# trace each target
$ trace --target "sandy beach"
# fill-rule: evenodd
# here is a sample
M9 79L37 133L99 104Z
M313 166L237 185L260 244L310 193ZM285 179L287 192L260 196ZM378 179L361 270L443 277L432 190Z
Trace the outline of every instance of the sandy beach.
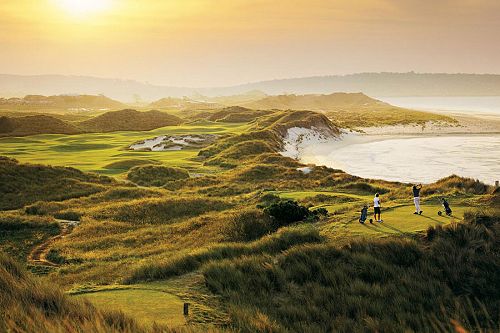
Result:
M285 147L283 155L295 158L305 164L323 165L345 171L351 174L366 178L381 179L393 181L430 183L452 174L478 179L490 184L500 178L500 117L494 114L472 116L470 113L446 113L457 120L457 124L429 123L422 125L402 125L361 128L354 130L343 130L341 137L329 137L304 129L300 136L292 130L285 140Z

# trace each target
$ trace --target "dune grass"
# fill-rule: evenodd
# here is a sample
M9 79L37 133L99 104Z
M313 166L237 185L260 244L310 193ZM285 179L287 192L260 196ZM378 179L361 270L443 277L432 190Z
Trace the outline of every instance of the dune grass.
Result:
M51 237L59 234L60 230L59 224L52 218L46 217L23 216L12 213L9 213L0 215L0 252L6 253L22 262L25 262L31 250L36 246L42 243Z

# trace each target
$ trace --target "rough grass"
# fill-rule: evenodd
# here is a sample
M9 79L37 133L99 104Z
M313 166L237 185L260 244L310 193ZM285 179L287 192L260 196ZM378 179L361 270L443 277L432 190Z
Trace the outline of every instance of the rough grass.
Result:
M58 201L76 197L87 196L102 191L115 181L110 178L96 175L87 174L72 168L54 167L38 165L24 164L20 164L15 160L0 156L0 210L21 208L25 205L40 200L49 200Z
M274 235L271 235L258 241L247 244L230 244L215 246L207 249L203 249L191 254L172 258L164 262L156 263L152 262L146 264L134 271L130 277L126 279L126 283L134 283L142 281L149 281L165 279L170 277L184 274L199 269L202 265L213 261L231 258L240 258L251 255L267 255L276 254L294 246L302 244L322 242L322 239L317 231L312 229L284 229Z
M246 123L252 121L261 116L270 114L272 111L265 111L253 110L246 108L240 107L228 107L221 110L213 113L209 113L208 120L218 122L239 123L243 122Z
M98 219L112 219L116 221L127 222L137 224L165 224L177 219L187 218L200 215L206 212L226 210L234 205L226 201L201 197L174 197L170 198L166 198L152 199L140 199L118 204L110 204L99 207L92 213L92 217Z
M127 175L127 179L139 185L144 186L161 186L171 181L186 179L190 177L188 172L184 169L171 167L152 165L143 165L134 167L129 171Z
M104 168L112 170L116 170L129 171L131 168L142 165L155 164L160 164L160 162L155 160L143 159L129 159L125 160L122 160L108 164L108 165L104 166Z
M2 213L0 216L0 251L6 253L22 262L26 260L29 253L33 248L53 236L59 234L60 230L58 223L51 218L43 217L28 217L12 213Z

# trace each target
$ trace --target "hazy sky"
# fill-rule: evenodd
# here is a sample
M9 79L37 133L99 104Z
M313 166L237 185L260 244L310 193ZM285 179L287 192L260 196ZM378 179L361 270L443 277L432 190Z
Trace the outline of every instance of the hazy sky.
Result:
M457 72L500 73L500 1L496 0L0 0L0 73L19 74L69 74L132 79L159 84L190 86L212 86L229 85L267 79L377 71Z

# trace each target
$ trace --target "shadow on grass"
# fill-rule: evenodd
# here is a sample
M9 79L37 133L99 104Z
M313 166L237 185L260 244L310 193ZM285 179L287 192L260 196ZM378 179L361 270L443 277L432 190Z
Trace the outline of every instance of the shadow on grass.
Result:
M435 218L433 218L429 216L421 215L423 217L427 219L429 219L435 222L440 225L446 224L445 223Z

